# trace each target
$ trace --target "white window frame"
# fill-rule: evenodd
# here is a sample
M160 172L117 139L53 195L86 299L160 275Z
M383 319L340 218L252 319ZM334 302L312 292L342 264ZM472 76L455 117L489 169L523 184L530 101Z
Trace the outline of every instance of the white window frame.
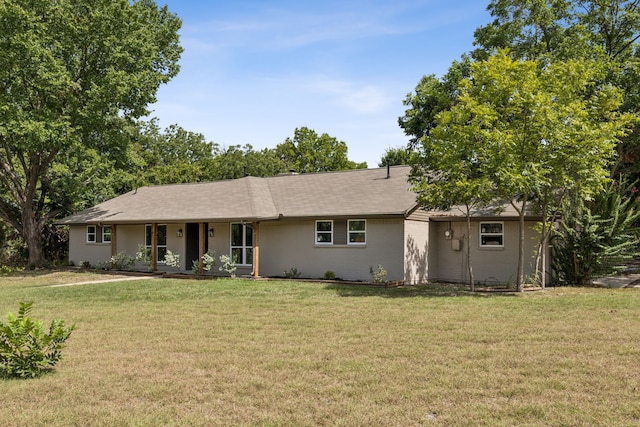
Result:
M168 237L167 233L166 224L157 224L157 228L165 227L165 244L161 245L156 242L156 258L157 256L156 262L162 264L164 263L164 258L167 252L167 243ZM147 236L151 237L152 233L151 229L153 224L145 224L145 248L150 251L151 249L151 245L147 243ZM159 234L158 232L155 237L158 238ZM162 248L165 251L161 251Z
M109 244L111 244L112 238L112 234L113 230L111 226L109 225L107 226L103 226L102 229L102 243Z
M359 246L366 245L367 238L366 233L367 224L366 223L366 219L348 219L347 222L347 244L352 245ZM361 222L365 225L363 230L351 230L351 222ZM360 241L352 241L351 236L353 234L364 234L364 240L360 242Z
M504 223L496 221L484 221L479 223L479 244L481 248L504 248ZM501 232L493 232L489 231L483 232L483 225L496 225L496 224L500 225ZM487 244L483 243L485 237L499 237L501 244Z
M334 224L333 220L315 220L315 230L314 234L315 238L315 245L333 245L334 239L333 233L334 229ZM318 225L321 223L329 223L331 227L331 231L322 230L318 230ZM324 235L329 234L330 236L330 241L319 241L319 236L320 234Z
M86 232L86 242L94 244L97 243L98 229L96 225L87 225ZM92 229L93 231L90 230Z
M241 259L234 263L238 266L253 266L253 256L255 233L252 223L245 223L239 222L237 223L231 223L229 228L230 232L230 254L233 258L234 249L240 249L241 253ZM242 228L242 235L241 237L242 241L242 245L233 245L233 229L234 225L240 225ZM247 244L247 228L252 228L251 245ZM248 254L248 250L250 250L250 257Z

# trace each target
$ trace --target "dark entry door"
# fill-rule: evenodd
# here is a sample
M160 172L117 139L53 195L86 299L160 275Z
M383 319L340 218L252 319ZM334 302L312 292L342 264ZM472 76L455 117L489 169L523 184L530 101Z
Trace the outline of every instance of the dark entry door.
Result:
M199 257L199 223L186 223L186 269L188 270L192 269L193 261L197 261ZM208 250L208 240L205 236L205 252L209 251ZM207 224L205 224L205 235L208 228Z

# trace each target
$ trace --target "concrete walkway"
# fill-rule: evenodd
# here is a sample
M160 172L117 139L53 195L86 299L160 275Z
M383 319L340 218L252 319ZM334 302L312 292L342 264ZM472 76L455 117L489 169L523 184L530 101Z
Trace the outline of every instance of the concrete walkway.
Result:
M58 287L77 286L82 285L103 283L116 282L128 281L137 280L146 280L155 279L155 276L119 276L121 277L110 279L105 279L97 280L82 282L71 283L51 285L47 287Z
M596 279L594 282L595 285L611 288L640 288L640 274L628 274L630 275L625 275L605 277Z

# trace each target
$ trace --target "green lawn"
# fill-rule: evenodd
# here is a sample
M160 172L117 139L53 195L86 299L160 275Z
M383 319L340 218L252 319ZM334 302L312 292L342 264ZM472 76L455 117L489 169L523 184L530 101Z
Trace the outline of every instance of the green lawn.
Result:
M33 316L48 322L55 317L78 325L55 372L34 380L0 380L0 426L113 425L278 426L282 425L407 426L640 426L640 289L560 288L522 294L470 294L462 288L440 285L388 289L295 282L224 280L199 281L160 279L58 287L45 286L54 283L94 280L93 274L61 273L0 276L0 316L17 311L19 301L34 301Z

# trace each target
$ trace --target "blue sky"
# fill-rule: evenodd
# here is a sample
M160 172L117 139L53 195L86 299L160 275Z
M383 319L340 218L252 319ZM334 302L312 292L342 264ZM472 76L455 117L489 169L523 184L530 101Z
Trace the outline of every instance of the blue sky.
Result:
M307 126L319 134L326 133L348 144L350 159L376 168L386 148L406 145L407 139L396 121L406 108L401 104L408 92L412 92L423 75L433 74L441 76L455 59L472 49L474 29L492 21L485 7L489 0L308 0L164 0L170 10L182 18L181 43L184 49L179 75L159 90L157 103L150 107L163 128L175 123L188 130L204 134L206 139L224 146L251 144L255 149L272 148L292 136L296 128Z

